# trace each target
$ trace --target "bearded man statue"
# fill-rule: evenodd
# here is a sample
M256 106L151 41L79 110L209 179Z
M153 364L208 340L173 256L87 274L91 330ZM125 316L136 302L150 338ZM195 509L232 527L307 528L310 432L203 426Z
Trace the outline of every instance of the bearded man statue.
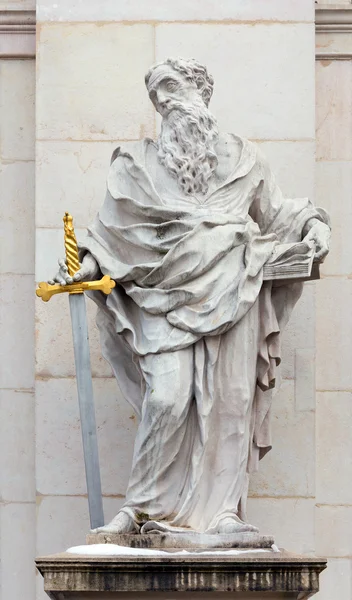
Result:
M125 533L155 530L230 533L258 530L245 519L249 476L271 447L270 428L271 389L275 383L275 371L280 361L280 336L301 291L301 282L273 287L272 281L263 281L263 269L278 244L314 240L317 260L322 260L328 251L330 229L325 212L315 208L308 199L284 199L268 165L256 145L236 135L219 133L216 120L208 110L214 82L204 66L194 60L170 59L151 68L145 79L150 98L162 118L161 132L157 140L146 139L136 144L132 154L118 147L112 157L105 202L81 246L81 268L73 280L95 279L106 273L118 283L109 296L94 291L90 294L98 306L97 319L104 357L109 361L123 395L139 414L140 422L135 442L132 468L124 505L110 524L95 531ZM54 281L64 284L73 282L63 261Z

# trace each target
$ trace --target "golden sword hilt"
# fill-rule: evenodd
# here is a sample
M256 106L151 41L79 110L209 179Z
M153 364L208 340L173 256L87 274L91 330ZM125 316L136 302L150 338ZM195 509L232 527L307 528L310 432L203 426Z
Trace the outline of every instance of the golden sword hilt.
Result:
M73 218L67 211L63 217L64 227L64 241L66 258L66 262L68 269L68 274L72 277L80 268L78 249L76 238L73 225Z
M73 294L83 293L89 291L99 290L108 295L115 286L115 281L111 279L108 275L104 275L101 280L85 282L80 282L64 285L57 284L51 285L46 282L40 282L36 291L36 295L46 302L54 295L66 292ZM72 277L80 268L78 249L76 238L73 225L73 217L66 211L64 217L64 240L66 259L68 274Z

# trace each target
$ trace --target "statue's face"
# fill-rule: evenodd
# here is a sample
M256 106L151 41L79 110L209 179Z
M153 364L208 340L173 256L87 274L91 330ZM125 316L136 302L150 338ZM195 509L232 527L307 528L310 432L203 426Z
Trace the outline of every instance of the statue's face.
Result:
M148 83L148 88L149 96L157 111L165 118L176 104L193 104L197 99L198 103L201 95L195 83L187 80L181 74L176 71L169 65L161 65L154 70Z

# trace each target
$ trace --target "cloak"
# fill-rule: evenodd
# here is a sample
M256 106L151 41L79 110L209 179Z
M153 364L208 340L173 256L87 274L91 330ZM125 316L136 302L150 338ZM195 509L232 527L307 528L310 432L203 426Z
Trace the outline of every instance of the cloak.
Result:
M263 267L270 257L276 244L301 241L303 226L313 217L325 221L323 213L314 207L308 198L284 199L267 163L256 145L230 133L226 138L227 158L234 163L229 176L202 198L183 196L176 183L158 163L154 141L148 139L137 143L132 155L119 148L114 152L108 176L105 203L80 245L81 259L86 251L91 253L98 263L102 274L107 274L118 283L109 296L94 291L89 294L98 306L97 323L100 330L103 355L110 363L122 393L140 416L143 398L138 358L151 354L177 351L195 344L200 340L224 335L244 319L255 303L259 302L259 332L257 352L257 383L252 412L251 440L248 456L248 472L257 468L258 460L271 448L270 427L271 388L275 386L275 370L280 361L280 335L302 290L302 283L273 287L271 282L263 282Z

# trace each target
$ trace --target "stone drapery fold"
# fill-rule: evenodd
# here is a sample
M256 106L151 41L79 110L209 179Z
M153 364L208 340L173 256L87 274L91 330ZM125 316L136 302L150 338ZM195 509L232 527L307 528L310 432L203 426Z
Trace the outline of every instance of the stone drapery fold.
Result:
M137 146L134 157L118 148L114 153L109 173L105 203L80 246L81 257L88 251L94 256L102 273L110 275L118 284L108 297L97 291L90 294L99 307L97 321L101 334L103 353L111 365L122 392L140 416L143 402L143 378L138 357L184 349L203 340L206 348L216 345L216 338L224 335L230 353L240 349L230 344L231 333L241 321L242 334L250 336L254 321L246 318L255 305L258 312L257 350L255 354L257 383L250 415L250 435L247 472L255 470L259 459L271 448L270 425L271 389L275 383L275 370L280 361L280 335L302 290L302 284L292 284L273 288L271 282L263 282L263 267L271 255L276 244L300 241L305 223L312 217L324 219L308 199L284 199L265 160L255 145L236 136L228 136L229 153L235 143L240 149L240 154L228 178L205 198L182 198L149 174L151 161L155 172L158 168L153 144L149 139ZM199 473L192 473L194 490L198 487L207 460L204 440L194 441L193 454L199 456ZM219 381L221 365L202 365L195 360L195 382L204 368L209 379L216 367ZM243 479L237 487L237 504L242 515L245 511L246 483ZM207 531L213 519L200 525L187 504L181 509L188 514L188 524ZM205 401L208 413L216 414L216 393ZM222 361L234 361L237 357L226 355L226 348L222 348ZM227 507L217 508L217 514L226 513Z

